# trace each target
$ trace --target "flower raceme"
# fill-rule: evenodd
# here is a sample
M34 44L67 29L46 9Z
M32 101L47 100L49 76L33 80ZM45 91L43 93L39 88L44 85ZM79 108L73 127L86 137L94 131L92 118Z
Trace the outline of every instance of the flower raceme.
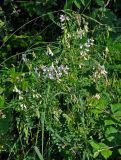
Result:
M51 79L52 80L60 80L58 81L62 80L59 78L62 78L63 73L64 74L66 74L67 76L69 68L66 66L68 65L64 66L65 65L55 66L52 62L52 65L48 67L46 66L42 66L41 68L43 72L43 75L47 78Z
M80 48L81 52L80 50L80 55L83 59L84 57L84 60L87 60L88 58L88 54L87 53L91 50L89 50L92 45L93 47L94 42L93 44L94 40L92 39L88 39L86 43L82 44L80 44Z

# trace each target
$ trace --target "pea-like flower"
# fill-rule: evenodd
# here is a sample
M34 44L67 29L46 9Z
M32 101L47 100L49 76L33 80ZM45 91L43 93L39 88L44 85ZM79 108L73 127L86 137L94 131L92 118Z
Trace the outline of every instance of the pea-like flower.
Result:
M53 53L51 49L49 49L51 48L47 46L47 50L46 54L52 56L53 56Z
M66 21L69 21L69 17L65 15L60 15L60 22L62 23Z
M22 60L25 62L29 61L28 60L26 56L26 54L22 54Z
M60 78L64 75L62 74L66 74L67 76L69 68L68 67L63 65L57 66L57 63L55 66L52 62L52 65L48 67L46 66L42 66L41 68L43 72L44 77L47 78L51 79L52 80L59 80L60 82Z

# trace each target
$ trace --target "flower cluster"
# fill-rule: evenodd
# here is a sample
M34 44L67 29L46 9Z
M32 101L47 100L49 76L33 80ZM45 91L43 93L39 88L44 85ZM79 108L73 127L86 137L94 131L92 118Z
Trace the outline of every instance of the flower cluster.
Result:
M26 54L22 54L22 58L23 62L27 62L28 61L27 56Z
M24 97L23 99L22 91L18 89L16 85L15 85L13 89L13 93L14 92L18 93L18 99L21 101L23 101ZM19 109L23 110L27 109L27 106L22 102L19 106L20 108Z
M37 100L41 98L41 94L40 94L35 90L31 89L33 90L31 90L33 99L36 99Z
M63 31L65 27L65 22L68 21L69 21L69 17L65 15L60 15L61 28Z
M81 51L80 52L81 58L85 58L83 59L87 60L89 56L87 53L88 53L91 46L93 46L93 44L94 40L92 39L88 39L86 43L82 44L80 44L80 47Z
M51 49L49 49L51 48L47 46L47 50L46 55L54 56L52 55L54 55Z
M60 15L60 22L62 23L66 21L69 21L69 17L65 15Z
M77 35L80 39L84 38L82 37L85 36L88 32L89 31L88 22L84 20L86 19L79 17L77 19L77 23L79 27L77 30ZM81 23L84 27L82 29L81 25Z
M18 89L16 85L15 85L13 89L13 92L15 92L19 94L20 96L22 92L22 91Z
M47 78L51 79L52 80L59 80L60 82L60 78L61 78L63 74L68 74L68 72L69 68L66 66L62 65L58 66L54 66L53 62L52 65L48 67L46 66L42 66L41 68L43 72L43 75Z
M95 98L98 100L101 98L100 94L96 93L95 96L92 97Z
M37 58L35 52L33 50L32 54L30 51L30 53L26 53L22 54L22 61L26 63L27 61L28 63L29 59L28 55L30 55L34 58L32 59L36 59Z
M96 81L96 80L101 78L102 76L105 77L105 78L107 82L107 71L105 70L105 66L104 65L100 65L99 63L98 67L93 76L94 77L94 81Z

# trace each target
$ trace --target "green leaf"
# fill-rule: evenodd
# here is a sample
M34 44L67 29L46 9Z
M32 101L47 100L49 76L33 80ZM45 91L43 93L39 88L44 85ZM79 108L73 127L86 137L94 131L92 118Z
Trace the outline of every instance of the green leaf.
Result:
M0 96L0 108L4 107L5 100L3 96Z
M96 3L100 6L104 6L104 0L96 0Z
M102 143L98 144L100 145L101 154L105 159L109 158L112 154L112 151L110 151L108 146L106 144Z
M115 134L118 132L117 129L113 128L115 127L110 126L110 127L106 129L105 134L105 135L109 142L110 141L111 141L115 139Z
M112 113L116 115L117 116L121 116L121 103L117 103L119 104L115 104L111 105L111 109Z
M40 113L38 109L37 108L36 113L37 118L40 118Z
M98 156L100 152L96 151L98 152L95 152L93 156L94 158L98 157Z
M0 28L4 26L5 22L4 23L1 19L0 21Z
M121 148L119 149L118 150L118 151L121 156Z
M110 120L105 120L105 126L108 126L114 124L116 123L114 121L109 119Z
M79 0L74 0L74 3L79 10L81 6L81 1Z
M84 6L85 4L85 0L81 0L81 2Z
M108 149L101 151L101 155L106 159L110 157L112 155L112 151L111 151Z
M72 7L74 0L66 0L66 2L64 8L65 9L72 9Z
M22 83L22 90L25 91L28 87L29 85L27 81L23 80Z
M100 147L99 144L94 141L91 141L90 144L95 150L99 150Z
M0 94L2 94L4 90L4 89L0 87Z
M44 159L37 146L34 146L34 149L40 160L44 160Z

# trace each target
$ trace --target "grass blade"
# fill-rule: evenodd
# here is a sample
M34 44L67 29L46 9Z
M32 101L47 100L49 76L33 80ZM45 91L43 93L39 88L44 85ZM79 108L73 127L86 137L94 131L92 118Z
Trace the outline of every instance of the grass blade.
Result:
M40 160L44 160L44 159L37 146L34 146L34 149Z

